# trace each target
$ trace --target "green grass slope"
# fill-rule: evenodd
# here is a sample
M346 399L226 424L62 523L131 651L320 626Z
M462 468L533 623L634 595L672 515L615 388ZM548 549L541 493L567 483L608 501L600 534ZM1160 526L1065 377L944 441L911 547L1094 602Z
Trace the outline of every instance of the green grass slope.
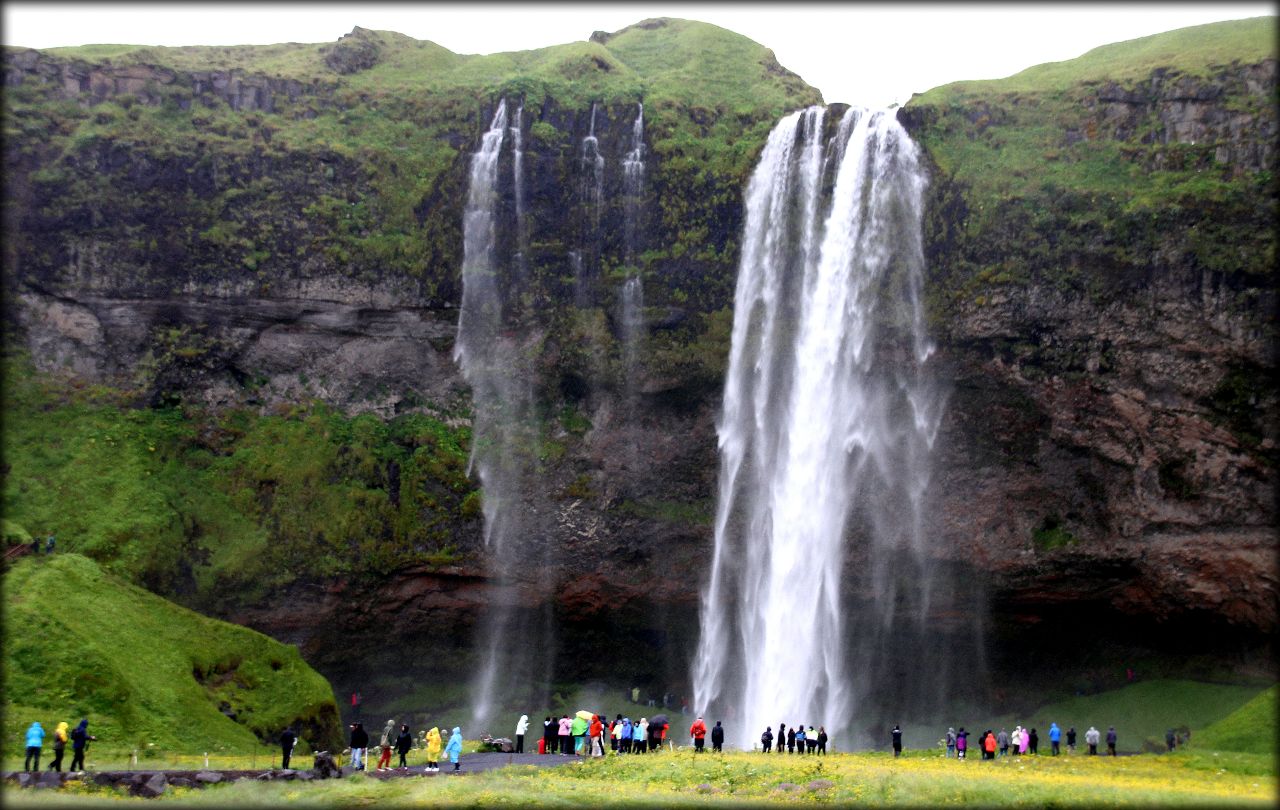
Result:
M1074 59L1037 65L1003 79L953 82L913 97L911 104L936 104L970 95L984 95L1009 92L1041 92L1065 90L1079 84L1108 81L1123 82L1143 79L1157 69L1175 70L1187 76L1210 76L1216 67L1233 63L1251 64L1277 55L1276 16L1266 16L1195 26L1098 47Z
M1265 692L1257 686L1202 683L1183 680L1151 680L1138 682L1107 692L1070 698L1045 705L1024 716L1007 716L998 721L1011 731L1014 724L1037 728L1043 751L1048 749L1048 730L1050 722L1056 722L1064 732L1073 725L1079 734L1077 746L1084 746L1083 734L1091 724L1105 734L1108 726L1115 726L1118 736L1118 750L1132 752L1144 750L1144 741L1151 740L1162 746L1167 728L1190 727L1194 739L1199 737L1201 730L1221 721ZM1267 690L1274 696L1275 687Z
M84 716L104 753L138 750L144 754L252 751L259 739L272 740L287 724L299 722L303 740L316 747L338 743L340 735L336 705L329 683L303 662L297 650L254 631L199 615L103 572L93 560L73 554L23 558L4 574L3 668L5 688L4 723L5 752L12 755L29 723L38 720L50 732L62 720L73 726ZM225 704L238 716L233 722L219 709Z
M1277 695L1280 687L1274 686L1259 694L1247 703L1202 731L1193 731L1191 744L1194 748L1268 755L1275 757L1280 744L1278 740L1277 713Z

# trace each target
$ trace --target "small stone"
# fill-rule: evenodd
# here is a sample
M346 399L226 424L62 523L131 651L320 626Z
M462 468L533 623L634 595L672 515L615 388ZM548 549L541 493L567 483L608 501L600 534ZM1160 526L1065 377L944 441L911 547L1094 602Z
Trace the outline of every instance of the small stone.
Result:
M223 781L223 774L213 771L200 771L194 776L197 782L208 784L215 784Z
M163 773L156 773L152 774L139 774L146 779L131 786L130 793L146 798L156 798L165 793L168 785L167 779Z

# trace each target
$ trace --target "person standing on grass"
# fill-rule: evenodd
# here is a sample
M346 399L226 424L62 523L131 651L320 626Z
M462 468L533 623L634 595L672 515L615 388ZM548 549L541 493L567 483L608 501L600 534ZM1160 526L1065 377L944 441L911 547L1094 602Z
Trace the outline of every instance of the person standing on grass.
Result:
M365 755L369 742L368 734L364 729L362 723L358 721L351 724L350 729L351 767L355 770L363 770L365 766Z
M693 738L695 753L699 753L704 751L705 739L707 728L702 717L700 715L691 726L690 731L691 737Z
M604 756L603 739L604 729L604 725L599 716L593 713L588 729L590 750L590 754L593 758Z
M956 751L958 759L965 759L967 751L967 738L968 734L964 729L964 727L960 727L959 731L956 734Z
M1168 752L1174 752L1176 740L1176 735L1173 729L1171 728L1166 731L1165 739Z
M817 754L825 756L828 737L824 726L819 726L818 732L816 740Z
M68 724L64 721L58 723L54 733L53 749L54 755L53 761L50 765L49 770L57 772L61 772L62 768L62 762L66 745L69 739Z
M87 731L88 722L87 718L83 718L71 734L73 757L70 770L76 772L84 770L84 758L86 754L88 742L96 740L96 736L90 735Z
M45 731L39 722L35 720L28 729L25 736L26 756L24 762L24 771L32 771L32 762L34 758L34 771L40 771L40 758Z
M291 755L298 738L297 734L290 725L281 734L280 741L282 756L282 763L281 768L284 770L289 770L290 766Z
M395 745L399 760L399 766L401 770L407 770L408 767L406 758L413 745L413 737L409 730L407 724L402 724Z
M462 743L463 741L460 727L454 727L452 733L445 750L454 766L453 773L458 773L460 769L460 764L459 759L462 749Z
M427 772L439 772L439 760L442 747L442 739L438 727L432 727L427 734L426 743Z
M805 740L806 738L806 752L812 754L816 751L817 743L817 736L814 728L811 724L807 730Z
M1009 735L1003 727L997 736L997 742L999 750L999 755L1002 757L1008 754L1010 739Z
M765 731L761 737L762 753L767 754L771 752L773 738L774 736L771 729L771 726L767 726Z
M631 753L634 729L629 717L624 717L620 727L621 729L619 739L619 752L623 754Z
M1067 740L1067 747L1069 752L1074 753L1075 750L1077 733L1073 726L1069 728L1066 734Z
M785 751L788 738L788 730L785 723L779 723L779 731L776 739L777 741L776 750L779 754Z
M524 739L529 723L528 716L522 714L516 726L516 740L514 753L524 753Z
M901 755L902 748L902 732L899 726L895 725L891 732L892 744L895 758Z
M1060 752L1060 747L1061 731L1055 722L1051 722L1049 733L1049 738L1051 745L1051 755L1058 756Z
M802 754L806 754L806 733L803 724L800 724L796 729L795 737L796 749L796 753Z
M985 760L994 760L996 755L997 742L997 738L993 730L987 730L986 734L983 740L983 748Z
M1011 754L1014 756L1019 756L1022 750L1024 732L1020 726L1016 726L1011 735L1010 740Z
M1096 728L1092 726L1085 732L1085 741L1088 746L1090 755L1097 755L1097 746L1100 740L1100 734Z
M1036 729L1032 728L1028 736L1029 743L1028 744L1029 753L1033 755L1038 755L1038 744L1039 738Z
M1117 735L1114 727L1109 727L1106 737L1109 755L1116 756L1116 751Z
M949 758L955 755L957 746L957 739L954 727L949 727L946 733L945 740L945 757Z
M646 718L642 717L639 722L633 724L632 731L632 753L644 753L646 744L647 726Z
M722 752L724 737L724 730L720 721L716 721L716 725L711 731L711 738L713 751L718 752Z
M394 719L389 719L384 726L379 745L380 751L380 756L377 765L377 771L381 771L390 770L391 756L392 746L391 735L394 728Z

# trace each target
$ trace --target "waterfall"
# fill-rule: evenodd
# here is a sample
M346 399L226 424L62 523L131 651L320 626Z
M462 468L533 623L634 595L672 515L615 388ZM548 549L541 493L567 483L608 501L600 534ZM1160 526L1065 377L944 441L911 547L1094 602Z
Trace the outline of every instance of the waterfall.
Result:
M514 595L519 589L519 577L532 552L520 521L525 509L520 498L531 476L531 466L538 440L533 409L533 372L526 338L510 309L518 304L522 290L518 267L504 274L504 260L498 254L501 205L499 170L501 150L508 131L508 107L505 99L500 102L478 151L472 156L464 224L463 291L454 356L472 390L474 414L470 471L479 478L483 493L484 537L490 580L500 595L491 609L479 617L478 674L473 690L474 722L489 720L498 697L511 697L513 688L534 691L544 676L527 648L543 649L549 633L529 611L518 612Z
M636 118L633 124L631 148L623 160L624 178L624 245L626 262L630 265L634 258L637 226L642 201L645 166L644 161L643 124L643 103L639 103Z
M591 226L593 232L598 231L602 214L605 159L599 150L599 145L595 132L597 104L593 102L590 115L589 134L583 139L581 157L583 184L582 196L589 206L591 213Z
M692 668L696 711L737 717L729 733L737 744L748 748L767 726L824 725L846 751L867 720L887 711L916 709L914 689L907 705L899 700L893 678L905 666L913 679L931 682L926 617L936 578L924 529L931 451L943 404L925 369L933 348L925 332L921 296L923 265L921 214L926 179L917 161L917 149L890 113L850 108L828 141L825 109L815 107L786 116L772 131L748 187L729 364L717 432L721 458L711 571L702 593L700 640ZM860 595L856 610L845 604L850 591Z
M523 161L524 156L522 132L523 100L517 109L514 122L510 129L513 147L513 168L517 241L516 266L522 281L527 280L527 267L529 244L529 235L526 214L526 182Z

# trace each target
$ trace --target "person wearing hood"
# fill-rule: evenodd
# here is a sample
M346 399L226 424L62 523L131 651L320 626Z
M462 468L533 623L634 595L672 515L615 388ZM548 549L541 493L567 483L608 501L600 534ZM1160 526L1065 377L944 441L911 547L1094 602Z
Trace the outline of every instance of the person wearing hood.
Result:
M567 755L571 753L572 728L572 724L567 715L563 715L558 724L558 736L560 744L560 755Z
M52 771L61 772L62 768L62 762L66 745L69 739L68 724L64 721L58 723L54 733L53 749L54 757L49 769Z
M968 747L967 742L968 733L964 729L964 727L960 727L959 731L956 734L957 759L965 759Z
M1048 733L1051 746L1051 755L1058 756L1060 752L1060 747L1061 731L1056 722L1052 722Z
M762 753L766 754L771 752L772 744L774 737L771 726L767 726L765 732L761 735Z
M586 735L588 727L588 722L585 718L575 715L570 724L570 732L573 739L573 753L581 756L585 755Z
M779 730L776 739L776 753L783 753L786 749L786 745L788 738L787 727L784 722L779 724Z
M1021 726L1016 726L1010 737L1010 745L1011 755L1018 756L1021 752L1023 732Z
M643 753L646 751L647 729L647 719L642 717L639 722L633 724L632 734L633 738L632 753Z
M997 741L995 733L989 729L983 739L983 758L989 760L994 760L996 755Z
M88 742L97 740L97 736L91 735L87 732L88 718L83 718L71 733L73 753L73 758L70 771L84 771L84 758L86 754Z
M438 727L433 727L427 732L426 743L427 772L439 772L439 760L442 747L442 739Z
M817 754L825 756L828 737L824 726L819 726L816 741L816 746Z
M619 734L619 753L627 754L631 752L633 737L633 728L629 717L624 717L618 726Z
M1034 726L1030 731L1027 738L1028 742L1027 750L1033 755L1038 755L1038 748L1039 736Z
M1074 727L1069 727L1066 735L1067 737L1067 747L1069 752L1074 753L1076 743L1077 733Z
M945 756L949 758L955 755L956 751L956 733L954 727L949 727L946 733L945 742L946 749Z
M902 732L899 726L895 725L891 732L892 747L894 752L894 758L900 756L902 749Z
M39 772L40 766L39 761L45 732L39 721L34 721L28 729L25 736L26 756L24 762L24 771L32 771L31 763L34 758L34 770Z
M1114 727L1109 727L1106 737L1106 741L1109 755L1116 756L1117 733Z
M445 748L445 750L454 766L454 773L459 772L460 768L459 758L462 750L462 743L463 741L460 727L454 727L450 738Z
M543 737L544 743L542 753L547 754L551 754L555 753L555 745L557 744L558 722L550 716L545 716L544 723Z
M704 752L705 738L707 732L707 728L702 717L700 715L691 726L690 733L694 743L695 753Z
M1097 755L1097 746L1100 740L1100 733L1095 727L1091 726L1085 733L1085 741L1088 746L1090 755Z
M298 736L292 726L288 726L281 734L280 741L282 756L282 770L289 770L292 751L297 742Z
M712 750L716 752L722 752L724 737L724 730L721 721L716 721L715 727L711 731Z
M380 755L376 770L381 771L390 770L392 745L391 735L394 728L394 719L389 719L384 726L379 745L380 751Z
M804 725L802 724L797 727L795 736L796 750L798 754L806 754L806 746L807 736Z
M1003 727L996 738L1000 757L1007 756L1010 743L1010 739L1009 735Z
M806 753L812 754L816 751L817 743L817 735L814 728L811 724L807 730L805 735L806 745Z
M395 746L399 759L399 766L403 771L408 769L406 757L413 745L413 737L407 724L402 724L400 728L400 732L396 739Z
M609 733L611 750L616 753L621 753L621 746L623 727L623 719L620 714L611 725Z
M516 740L514 753L524 753L524 739L529 723L528 716L522 714L516 726Z
M600 757L604 756L603 743L604 725L599 716L593 713L588 729L590 753L591 757Z

